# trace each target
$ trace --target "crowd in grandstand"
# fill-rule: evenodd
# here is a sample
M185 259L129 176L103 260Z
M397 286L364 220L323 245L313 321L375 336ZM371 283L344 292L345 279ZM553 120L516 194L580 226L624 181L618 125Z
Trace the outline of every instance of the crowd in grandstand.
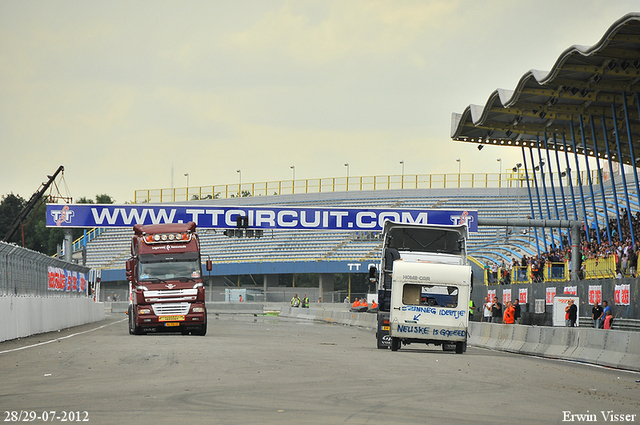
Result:
M628 211L624 208L618 217L609 220L609 232L612 238L608 237L607 227L603 227L598 230L594 227L589 230L588 239L585 229L581 229L581 254L580 259L581 265L580 272L584 277L584 260L607 258L614 256L616 267L615 273L616 277L636 277L638 258L640 254L640 211L631 217L635 246L632 242ZM562 235L562 246L550 245L546 251L540 254L529 257L525 255L518 261L515 257L510 263L502 260L501 264L494 263L488 275L491 283L511 284L512 269L524 274L530 267L531 279L535 282L543 282L543 274L545 267L548 263L568 263L571 270L571 247L566 235ZM619 221L623 239L619 238L618 221Z

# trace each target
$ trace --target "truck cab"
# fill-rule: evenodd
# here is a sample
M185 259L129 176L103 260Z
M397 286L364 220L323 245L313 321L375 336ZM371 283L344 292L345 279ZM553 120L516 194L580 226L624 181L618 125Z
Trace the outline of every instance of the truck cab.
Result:
M445 350L455 346L456 352L463 353L466 349L468 318L468 307L471 290L471 268L467 262L466 251L467 228L463 225L451 226L402 223L387 221L384 227L384 242L379 272L370 269L370 277L378 283L379 312L376 336L378 349L390 347L395 352L403 345L419 343L442 345Z
M205 301L205 291L202 276L199 240L195 232L196 226L194 222L182 224L135 225L131 248L132 257L126 262L127 279L130 283L129 310L129 333L134 334L168 331L180 332L184 334L205 335L207 330L207 315ZM210 262L206 266L210 271Z

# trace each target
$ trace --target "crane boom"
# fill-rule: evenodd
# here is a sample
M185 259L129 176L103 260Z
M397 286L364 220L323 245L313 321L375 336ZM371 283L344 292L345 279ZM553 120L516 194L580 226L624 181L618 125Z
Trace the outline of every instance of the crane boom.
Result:
M61 165L52 176L48 176L49 180L45 183L43 183L40 189L33 194L25 206L14 220L11 225L3 240L7 242L12 239L24 221L44 194L60 172L64 171L64 167Z

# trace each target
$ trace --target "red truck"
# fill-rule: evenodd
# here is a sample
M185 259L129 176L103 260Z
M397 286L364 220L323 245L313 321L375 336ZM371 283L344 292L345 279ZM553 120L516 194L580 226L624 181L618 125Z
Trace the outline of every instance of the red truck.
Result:
M189 334L205 336L207 329L207 315L205 301L205 291L202 278L200 246L195 223L191 222L184 224L171 224L135 225L131 248L131 257L126 263L126 274L130 289L128 314L129 318L129 333L138 335L150 332L180 332L184 335ZM211 262L207 260L207 270L211 270Z

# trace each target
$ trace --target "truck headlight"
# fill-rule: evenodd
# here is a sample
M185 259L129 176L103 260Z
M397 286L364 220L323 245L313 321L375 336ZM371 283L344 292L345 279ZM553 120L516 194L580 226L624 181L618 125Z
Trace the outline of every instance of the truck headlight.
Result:
M139 309L138 310L138 314L149 314L151 313L151 309L147 308L141 308Z
M202 307L193 307L192 310L192 312L197 313L202 313L206 310Z
M203 283L196 283L193 287L193 289L197 289L203 287L204 287Z

